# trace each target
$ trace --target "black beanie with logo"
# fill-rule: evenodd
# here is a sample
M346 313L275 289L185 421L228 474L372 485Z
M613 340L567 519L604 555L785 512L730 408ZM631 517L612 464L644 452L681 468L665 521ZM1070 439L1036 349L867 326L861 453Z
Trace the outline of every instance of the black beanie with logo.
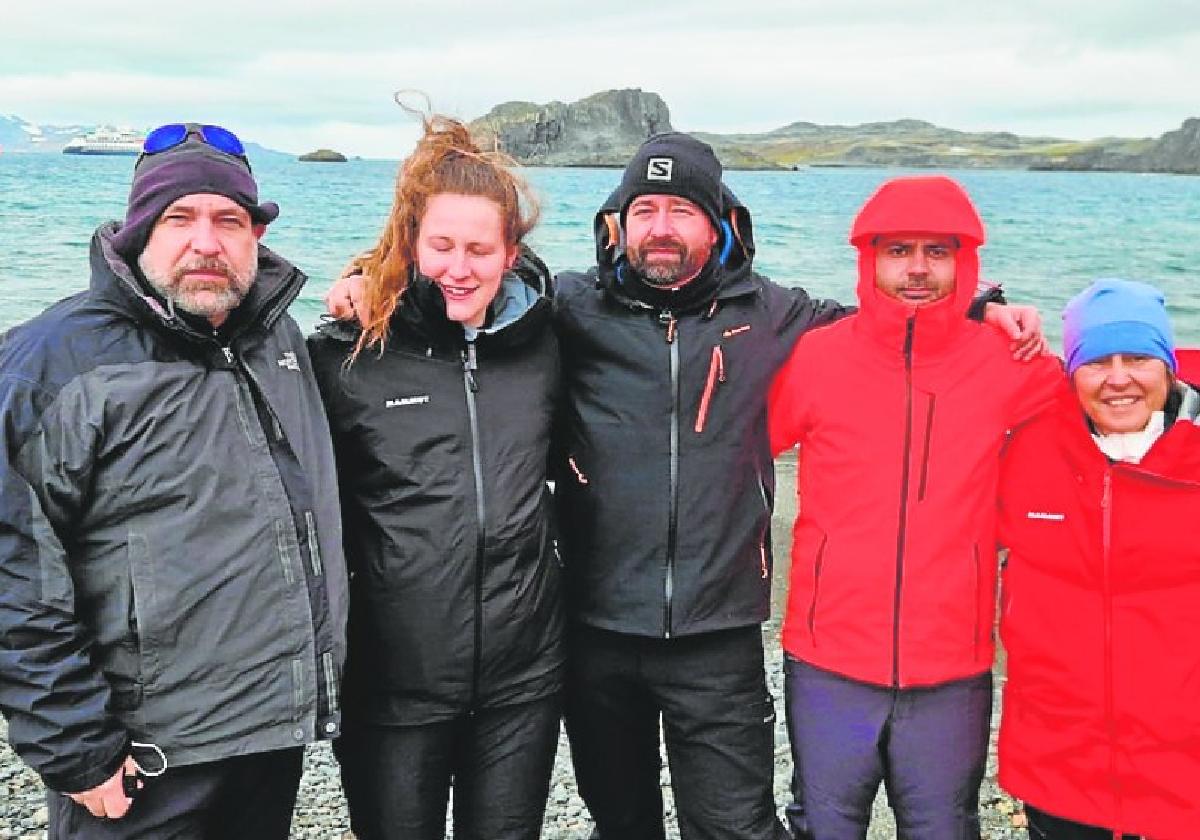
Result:
M639 196L649 194L675 195L690 200L703 210L718 231L722 214L722 165L709 145L689 135L679 132L655 134L644 142L625 169L619 189L619 211L622 222L631 202Z

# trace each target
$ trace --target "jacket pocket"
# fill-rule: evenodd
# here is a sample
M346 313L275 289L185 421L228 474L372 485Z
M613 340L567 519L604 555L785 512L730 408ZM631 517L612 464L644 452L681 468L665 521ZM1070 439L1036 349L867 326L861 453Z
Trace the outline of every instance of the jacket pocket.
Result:
M814 562L813 591L808 613L808 628L813 647L817 647L817 643L815 631L815 623L825 552L828 540L828 535L822 535Z
M982 578L981 558L978 544L971 546L974 564L975 619L974 626L973 657L977 658L980 651L983 616L989 611L984 611L984 595L981 591Z
M918 495L918 501L923 501L926 496L932 434L932 429L935 411L936 395L930 395L926 414Z
M771 534L771 523L773 511L773 500L760 473L757 477L757 483L763 508L765 520L759 540L760 574L762 580L769 580L771 569L771 550L770 546Z
M143 684L148 683L159 671L157 648L153 630L154 607L157 596L150 549L145 535L130 530L127 537L127 546L132 602L133 624L136 629L135 636L138 653L140 680Z
M700 399L694 430L698 435L704 431L712 400L718 385L726 381L726 375L722 348L718 345L712 348L709 368L704 389Z

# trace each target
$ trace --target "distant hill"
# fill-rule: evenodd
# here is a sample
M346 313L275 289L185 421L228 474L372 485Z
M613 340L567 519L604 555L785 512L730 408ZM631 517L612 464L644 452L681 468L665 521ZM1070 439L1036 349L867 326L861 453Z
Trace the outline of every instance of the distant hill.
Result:
M1129 141L1119 140L1101 140L1073 155L1033 166L1037 169L1080 171L1122 171L1191 174L1200 174L1200 119L1191 118L1184 121L1180 129L1166 133L1154 140Z
M1083 141L1053 137L1026 137L1007 132L963 132L914 119L846 126L796 122L768 132L752 134L693 133L713 146L727 169L787 169L805 166L892 166L954 168L1013 168L1200 173L1200 119L1187 119L1182 128L1158 138L1107 138ZM501 104L470 124L484 143L494 143L521 162L530 165L575 166L623 166L634 150L648 135L673 129L668 106L658 94L635 89L604 91L570 104L515 101Z

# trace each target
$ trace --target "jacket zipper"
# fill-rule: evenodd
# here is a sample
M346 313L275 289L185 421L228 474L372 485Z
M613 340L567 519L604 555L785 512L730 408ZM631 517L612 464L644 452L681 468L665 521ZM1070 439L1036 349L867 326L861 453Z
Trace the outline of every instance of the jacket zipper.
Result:
M283 441L285 436L281 425L266 401L265 390L249 366L242 363L236 356L231 345L220 345L222 353L235 372L246 380L247 386L256 389L261 396L272 427L262 430L265 437L273 435L275 442ZM337 711L339 686L334 673L331 655L318 653L316 667L318 683L324 678L326 690L326 707L330 716ZM319 579L323 571L313 512L304 511L311 569L314 580ZM284 539L281 534L277 534L278 552L284 565L285 580L291 585L294 581L294 576L288 562ZM254 407L254 415L259 417L261 427L261 416ZM314 642L316 628L314 622Z
M658 320L665 328L665 337L669 348L670 360L671 395L669 487L669 512L664 587L664 638L671 638L675 554L677 545L678 508L679 436L679 393L680 363L678 345L676 341L677 321L671 310L660 310Z
M902 595L903 569L906 534L909 477L912 430L912 349L915 320L915 314L907 320L903 350L905 370L905 383L906 403L904 441L902 451L902 469L897 538L893 618L893 648L892 681L894 687L900 688L900 615Z
M921 471L918 494L918 501L923 501L926 494L930 448L935 407L936 395L931 395L927 411Z
M475 375L477 368L475 342L468 342L462 353L464 388L470 428L472 463L476 501L477 531L474 576L474 655L469 706L473 712L478 693L481 669L482 645L482 595L486 513L483 490L483 481L479 437L479 428L475 395L479 390Z
M811 640L814 648L817 646L815 635L815 614L817 605L823 562L823 558L828 539L828 535L824 535L816 557L814 572L814 582L813 595L808 616L808 625Z
M694 431L698 434L703 432L713 396L717 385L726 381L723 353L721 346L717 345L712 348L710 364L705 387L700 400Z
M1114 685L1112 662L1113 621L1112 608L1111 554L1112 486L1112 465L1105 470L1101 503L1102 515L1102 582L1104 637L1104 702L1109 741L1109 779L1114 803L1115 824L1123 824L1120 792L1116 768L1116 735Z

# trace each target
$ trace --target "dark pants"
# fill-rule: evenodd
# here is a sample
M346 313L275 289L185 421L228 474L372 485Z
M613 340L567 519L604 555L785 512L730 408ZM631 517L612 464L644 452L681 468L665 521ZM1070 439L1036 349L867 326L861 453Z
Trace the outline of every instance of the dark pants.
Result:
M127 814L121 819L98 818L63 794L48 792L48 840L243 840L287 840L302 771L303 747L230 758L209 763L169 768L162 776L147 779Z
M1031 840L1113 840L1114 835L1111 830L1053 816L1025 803L1025 810L1028 820L1028 833ZM1139 836L1126 834L1121 836L1122 840L1140 840Z
M604 840L663 840L665 833L660 778L659 726L661 718L682 840L771 840L788 837L776 814L773 796L774 706L766 687L760 629L754 626L667 640L625 635L583 627L573 627L570 639L565 717L579 789Z
M455 840L536 840L540 835L559 730L561 698L557 695L528 703L476 711L450 721L410 726L347 726L335 744L351 818L351 827L358 840L402 839L407 840L441 840L445 837L448 794L453 784Z
M785 685L787 716L793 756L793 802L787 812L795 836L809 840L859 840L866 837L872 806L881 781L885 784L900 840L979 840L980 828L978 809L979 789L985 769L992 703L991 673L927 688L887 689L851 680L785 657Z

